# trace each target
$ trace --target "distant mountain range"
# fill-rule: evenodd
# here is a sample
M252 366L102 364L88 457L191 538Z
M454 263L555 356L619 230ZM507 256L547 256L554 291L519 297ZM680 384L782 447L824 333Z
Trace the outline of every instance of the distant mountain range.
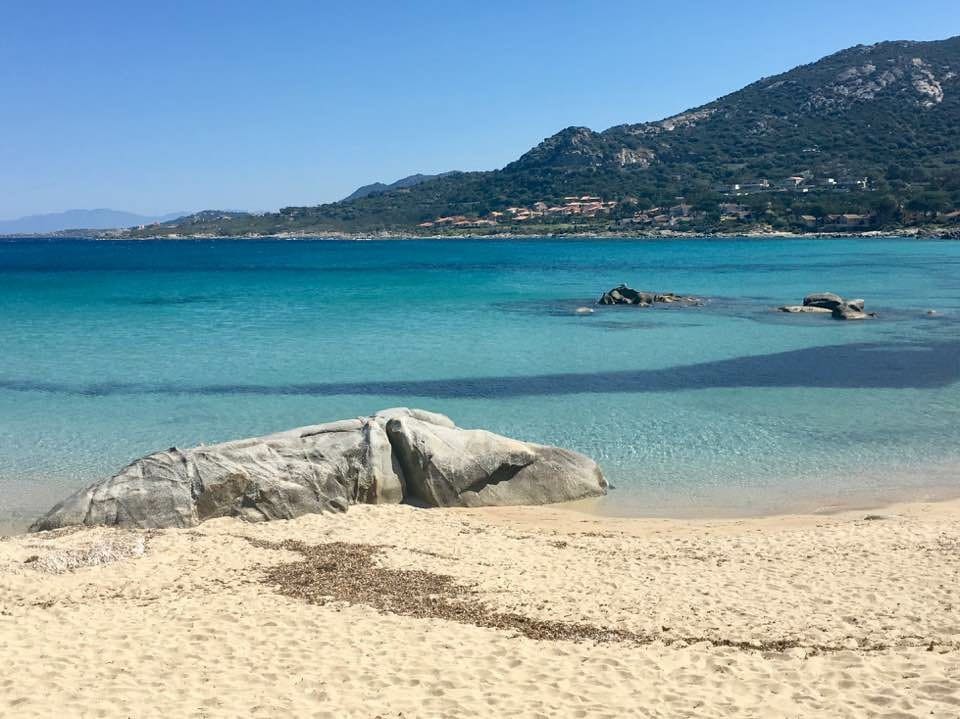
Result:
M753 84L714 101L660 121L619 125L601 132L573 126L554 134L501 170L454 173L362 188L343 201L311 207L286 207L279 212L167 223L138 234L194 234L221 235L392 231L405 233L639 231L741 232L750 229L839 232L960 225L960 37L931 42L895 41L851 48Z
M127 228L159 222L166 222L184 216L186 212L174 213L158 216L146 216L128 212L109 209L74 209L56 213L32 215L10 220L0 220L0 235L33 234L53 233L73 229L106 229Z
M454 172L446 172L432 175L426 174L416 174L408 176L389 184L378 182L362 186L341 201L345 202L355 200L366 197L383 194L392 190L409 188L427 181L448 176Z

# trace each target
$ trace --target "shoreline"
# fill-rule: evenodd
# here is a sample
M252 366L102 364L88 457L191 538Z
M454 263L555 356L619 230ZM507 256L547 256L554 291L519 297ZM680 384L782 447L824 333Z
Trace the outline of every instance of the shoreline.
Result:
M854 239L948 241L960 239L960 230L944 227L929 230L914 228L886 231L877 230L845 233L761 231L752 230L736 233L702 233L666 230L643 233L600 231L549 233L520 233L512 232L445 234L419 234L412 232L385 231L369 232L296 232L268 234L219 235L201 233L193 234L122 236L114 234L84 233L81 229L74 234L59 233L24 235L0 235L0 241L62 240L115 241L202 241L215 240L238 241L242 240L309 241L438 240L562 240L566 239L629 240L740 239L772 240L811 239L834 240Z
M611 511L611 495L586 498L558 504L493 506L474 508L453 507L443 508L424 508L405 503L394 505L351 505L346 514L356 511L355 507L381 507L400 506L426 512L476 513L489 519L519 515L527 517L549 516L552 525L555 516L572 515L602 524L617 525L634 522L670 522L691 524L762 522L774 522L783 518L817 520L861 514L886 514L904 508L956 504L960 514L960 484L936 484L893 488L885 491L859 490L846 493L842 496L831 495L831 501L817 501L813 498L801 499L791 503L766 504L763 509L752 511L742 506L689 503L684 510L662 506L658 509L626 513ZM47 510L43 510L31 519L18 520L0 519L0 538L20 538L29 536L28 527ZM950 464L948 474L959 471ZM251 525L268 524L272 522L262 522Z
M801 478L787 478L782 485L743 488L715 487L700 488L697 495L690 494L690 489L677 487L665 492L650 487L634 486L623 489L612 486L606 495L553 504L528 507L494 506L479 508L494 513L520 509L532 511L542 507L552 511L576 513L602 520L620 521L643 520L689 522L744 521L798 516L825 517L854 512L884 512L893 507L915 504L939 504L960 501L960 458L950 456L895 468L865 470L858 473L843 472L829 477L831 491L805 489ZM51 491L42 505L28 515L27 503L23 503L16 516L0 517L0 537L23 536L31 524L72 491L68 489L62 493ZM450 507L423 511L473 511L466 508ZM351 505L347 513L359 506L396 506L392 505Z
M480 518L494 525L524 527L534 531L553 531L571 533L582 531L585 526L610 532L617 531L641 535L648 531L666 528L682 528L694 531L717 527L737 528L747 531L764 528L821 526L825 522L870 521L900 517L927 515L949 517L960 521L960 489L951 494L933 498L825 507L822 511L784 511L753 515L662 516L658 515L626 516L599 514L580 504L586 500L551 505L465 508L448 508L451 512Z
M832 491L805 489L801 478L790 478L781 485L756 487L752 489L715 487L702 489L696 498L677 492L657 495L648 489L632 488L622 502L618 502L616 488L604 497L592 498L566 503L571 507L597 516L613 518L643 518L703 521L733 519L744 519L799 515L821 516L852 511L881 510L890 506L914 503L948 502L960 498L960 462L954 456L882 472L874 469L853 473L846 472L831 475Z

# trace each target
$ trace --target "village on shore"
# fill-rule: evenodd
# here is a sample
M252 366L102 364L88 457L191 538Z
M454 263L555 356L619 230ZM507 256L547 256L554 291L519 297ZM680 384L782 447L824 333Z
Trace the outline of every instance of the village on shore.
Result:
M566 196L558 203L539 200L527 206L513 206L476 216L461 214L440 216L417 224L419 231L454 229L478 229L537 225L602 223L611 231L662 230L684 231L695 229L698 234L723 234L723 228L733 229L747 227L763 231L776 215L772 202L756 202L756 197L772 193L790 193L814 197L826 193L870 192L874 189L869 178L841 180L831 177L819 179L806 172L776 181L761 179L749 182L718 185L712 189L718 199L691 201L684 197L676 197L673 204L645 206L636 197L617 201L590 194ZM828 212L821 208L793 213L789 229L793 232L844 233L875 231L878 219L877 212ZM960 227L960 209L930 212L925 208L898 208L905 224L918 226L931 223ZM721 232L704 231L704 224L721 227Z

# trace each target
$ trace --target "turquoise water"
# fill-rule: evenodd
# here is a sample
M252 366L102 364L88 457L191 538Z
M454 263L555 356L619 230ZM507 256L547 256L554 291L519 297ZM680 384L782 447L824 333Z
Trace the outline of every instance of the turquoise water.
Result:
M616 488L598 509L623 515L769 511L808 497L824 503L955 483L960 415L960 243L886 240L708 240L342 241L0 242L0 522L24 523L61 496L152 450L252 435L409 404L447 413L460 424L581 450L598 460ZM881 318L859 323L775 313L770 308L823 289L865 299ZM621 281L640 288L695 294L710 300L701 309L600 307L588 316L573 313Z

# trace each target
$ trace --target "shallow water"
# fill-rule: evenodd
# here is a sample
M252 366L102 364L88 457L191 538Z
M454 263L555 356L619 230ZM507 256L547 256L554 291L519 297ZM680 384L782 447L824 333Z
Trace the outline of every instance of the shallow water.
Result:
M806 497L828 505L848 496L879 496L953 485L960 427L960 243L907 240L711 240L261 241L92 242L63 240L0 242L0 522L24 522L63 495L152 450L265 433L405 404L445 412L461 424L577 449L597 458L616 488L598 510L626 514L775 511ZM771 312L771 308L823 289L863 298L881 317L859 324ZM700 308L599 307L589 316L573 312L617 283L706 297Z

